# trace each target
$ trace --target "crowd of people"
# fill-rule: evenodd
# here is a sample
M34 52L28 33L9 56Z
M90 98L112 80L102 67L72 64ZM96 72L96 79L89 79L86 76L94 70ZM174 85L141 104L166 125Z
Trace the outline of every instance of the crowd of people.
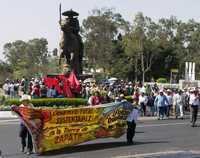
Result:
M58 94L56 89L55 86L49 87L46 85L45 84L42 78L33 78L30 80L26 79L28 78L23 77L20 81L19 79L13 81L8 79L6 79L6 80L2 87L6 96L9 98L13 99L14 98L19 98L24 94L28 94L33 98L49 98L64 97L64 95Z
M117 102L125 98L123 96L128 96L132 98L134 102L139 108L142 116L158 116L158 119L166 119L173 115L177 118L184 118L185 111L193 111L195 116L198 110L199 102L199 93L198 88L173 89L159 88L156 83L153 85L148 85L150 84L143 85L140 83L128 82L121 80L115 82L111 84L107 83L96 84L95 82L85 83L80 80L80 84L81 88L80 94L76 94L77 97L88 99L88 104L93 106L106 103L113 102ZM49 87L44 83L43 79L33 78L30 81L24 77L20 80L11 81L7 79L4 84L3 87L5 94L12 98L20 97L24 94L29 94L33 98L60 98L67 97L62 94L58 94L57 90L55 86Z
M141 83L127 82L122 80L111 83L105 83L97 84L94 82L86 83L80 80L79 83L81 88L79 94L76 94L76 96L88 99L88 105L93 106L106 103L115 102L130 101L134 104L133 109L130 113L127 118L127 144L133 144L133 138L135 134L136 123L138 116L156 116L160 120L167 119L172 116L179 118L184 119L184 115L186 111L191 112L191 126L195 128L197 117L198 112L198 108L200 105L200 94L198 88L170 89L162 87L158 87L156 83L152 85L149 84L143 85ZM32 106L29 102L31 98L65 98L64 94L59 94L55 86L49 87L45 83L43 79L32 78L30 81L24 77L20 80L11 81L7 79L2 87L5 93L8 97L13 98L19 97L22 102L21 106ZM27 154L31 154L33 149L32 141L31 136L26 127L21 123L20 128L20 133L22 148L22 152L24 152L26 147L28 151ZM26 145L26 137L28 142ZM27 96L31 96L30 98Z

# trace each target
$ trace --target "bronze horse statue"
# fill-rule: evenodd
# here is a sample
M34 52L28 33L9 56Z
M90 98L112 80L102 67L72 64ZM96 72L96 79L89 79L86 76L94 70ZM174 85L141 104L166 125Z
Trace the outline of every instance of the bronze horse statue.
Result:
M81 74L82 70L81 66L82 58L82 44L76 35L69 31L65 31L64 33L64 37L63 46L61 48L61 52L59 60L59 65L61 65L61 59L64 58L65 58L66 64L70 65L70 67L77 75Z

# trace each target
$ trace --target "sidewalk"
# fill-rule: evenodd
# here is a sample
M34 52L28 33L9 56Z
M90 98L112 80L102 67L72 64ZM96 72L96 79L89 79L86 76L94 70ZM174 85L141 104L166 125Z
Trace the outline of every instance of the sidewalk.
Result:
M17 118L17 116L12 114L12 112L10 111L0 111L0 119L3 118ZM147 116L143 117L143 115L141 118L140 116L138 120L141 121L146 121L157 120L157 117L156 116L150 117L152 116ZM190 118L190 115L187 114L183 117L186 119ZM171 119L175 119L175 117L173 116L171 117L169 118ZM197 115L200 116L200 114Z
M10 111L0 111L0 119L3 118L17 118L17 116L12 114L12 112Z

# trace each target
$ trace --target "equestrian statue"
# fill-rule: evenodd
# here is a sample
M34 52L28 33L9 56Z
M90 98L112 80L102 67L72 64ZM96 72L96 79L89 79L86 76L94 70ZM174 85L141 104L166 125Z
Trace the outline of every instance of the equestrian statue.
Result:
M60 44L60 54L59 65L61 65L61 59L64 58L65 60L65 64L69 65L71 70L73 70L76 75L78 76L82 74L82 68L83 50L83 44L82 39L79 33L80 32L80 28L78 19L77 17L79 14L71 9L71 10L62 13L62 15L66 17L63 20L61 17L61 4L60 6L60 20L59 22L62 32L61 40L59 46Z

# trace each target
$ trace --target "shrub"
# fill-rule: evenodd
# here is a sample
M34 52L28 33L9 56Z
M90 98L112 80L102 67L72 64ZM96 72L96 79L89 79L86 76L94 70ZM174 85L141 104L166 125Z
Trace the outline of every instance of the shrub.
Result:
M31 102L34 106L35 107L53 107L58 108L56 107L64 108L66 106L73 106L77 107L75 106L87 105L87 100L82 98L47 98L43 99L32 99ZM6 106L17 105L17 106L21 104L22 103L18 100L20 99L10 99L6 100L4 105ZM132 103L132 96L125 96L125 99L130 102Z
M0 111L10 111L11 109L11 107L9 106L0 106Z
M157 83L167 83L167 79L165 78L158 78L157 81Z
M6 98L3 90L0 88L0 105L3 105L4 101L5 103L5 98Z
M54 106L59 107L68 106L72 106L87 105L87 101L86 99L78 98L46 98L44 99L32 99L31 102L35 107L56 107ZM15 105L19 105L22 103L17 99L9 99L5 101L5 105L8 106Z

